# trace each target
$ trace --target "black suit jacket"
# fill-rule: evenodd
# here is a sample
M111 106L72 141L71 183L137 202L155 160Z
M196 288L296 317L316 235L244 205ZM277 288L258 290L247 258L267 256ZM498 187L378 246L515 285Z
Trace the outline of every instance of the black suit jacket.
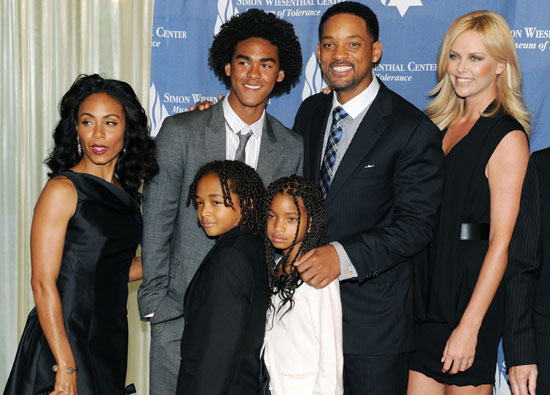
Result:
M326 202L329 240L341 242L358 273L358 278L342 282L340 287L343 309L344 354L390 354L408 351L414 348L413 335L411 264L414 258L432 239L437 221L442 189L442 164L441 133L421 111L380 83L380 90L359 127L336 172L327 195ZM324 135L333 99L331 95L317 94L304 101L297 114L294 127L304 137L304 175L318 183Z
M181 345L181 360L177 389L177 395L213 395L217 394L256 395L260 392L259 382L260 350L263 342L266 312L269 300L265 251L263 242L245 229L235 228L219 238L202 262L186 292L184 306L185 328Z
M523 187L520 208L509 250L509 260L505 280L505 328L503 341L507 367L539 363L550 364L550 355L541 353L537 344L540 337L548 339L550 335L550 148L533 153L530 159Z

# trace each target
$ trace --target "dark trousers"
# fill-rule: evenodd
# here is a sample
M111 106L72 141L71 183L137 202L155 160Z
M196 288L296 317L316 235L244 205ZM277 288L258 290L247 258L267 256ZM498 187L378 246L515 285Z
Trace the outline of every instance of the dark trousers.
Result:
M373 356L344 354L344 395L406 395L407 391L410 352L391 355L377 355Z

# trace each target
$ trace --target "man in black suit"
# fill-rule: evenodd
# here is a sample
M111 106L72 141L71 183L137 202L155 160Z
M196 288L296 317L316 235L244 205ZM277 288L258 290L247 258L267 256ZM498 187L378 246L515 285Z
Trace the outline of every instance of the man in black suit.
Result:
M323 74L334 91L331 95L317 94L305 100L298 111L293 129L304 137L304 175L320 184L326 195L329 245L313 250L297 262L303 280L320 289L339 276L343 311L344 359L344 385L346 394L405 395L407 386L409 352L414 349L411 280L412 261L433 237L442 190L442 153L440 132L422 112L383 85L373 74L373 65L379 61L382 54L382 45L378 40L378 22L375 14L366 6L353 2L343 2L330 7L320 19L317 54Z
M550 219L550 148L532 153L524 182L519 212L509 250L509 260L505 280L505 323L503 341L510 382L514 395L534 394L536 389L536 394L550 394Z

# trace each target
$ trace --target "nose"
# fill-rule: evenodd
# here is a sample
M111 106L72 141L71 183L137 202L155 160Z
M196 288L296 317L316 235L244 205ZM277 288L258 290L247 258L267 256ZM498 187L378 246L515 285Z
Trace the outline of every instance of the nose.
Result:
M247 73L248 78L252 79L259 78L260 76L260 65L255 63L251 63Z
M197 211L200 218L204 218L203 219L211 216L211 213L210 206L204 203L201 206L200 204Z
M104 126L99 123L96 123L98 124L94 125L93 133L93 137L97 139L100 139L105 137L105 133L103 127Z
M286 228L285 225L285 221L282 219L277 219L275 223L275 230L279 232L284 232Z
M465 59L462 58L458 60L457 67L457 71L458 73L462 73L466 71L466 67L467 67Z
M347 58L348 54L343 45L335 45L335 47L333 53L333 58L337 60L341 60Z

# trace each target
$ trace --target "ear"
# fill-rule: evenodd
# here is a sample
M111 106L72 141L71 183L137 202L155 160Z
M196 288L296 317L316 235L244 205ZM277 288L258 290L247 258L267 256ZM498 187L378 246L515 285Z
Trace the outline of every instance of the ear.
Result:
M371 59L373 64L378 62L380 59L382 55L383 49L383 47L380 41L379 40L375 42L374 42L372 46L372 59Z
M317 58L318 62L321 63L320 55L321 47L321 43L318 43L317 48L317 52L316 50Z
M283 81L285 77L285 73L284 70L279 70L277 78L276 82L277 80L277 82L281 82Z
M227 63L224 67L225 72L226 76L230 77L231 75L231 64L229 63Z
M499 62L497 66L496 73L497 75L501 75L499 74L503 73L507 66L507 63L503 62Z

